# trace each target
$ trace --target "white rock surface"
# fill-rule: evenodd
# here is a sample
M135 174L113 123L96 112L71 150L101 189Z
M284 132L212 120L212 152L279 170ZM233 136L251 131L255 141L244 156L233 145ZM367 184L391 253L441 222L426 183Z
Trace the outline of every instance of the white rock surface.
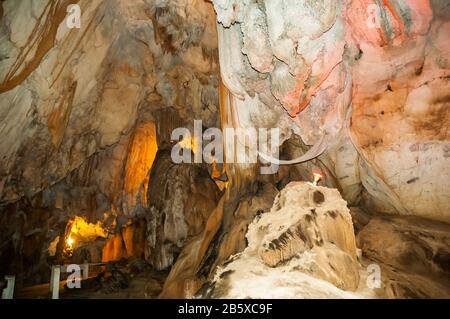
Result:
M220 55L230 59L220 65L225 84L236 99L233 103L241 119L237 125L248 127L267 127L268 123L249 116L252 109L240 106L250 99L253 105L266 104L268 117L279 109L283 110L277 127L285 133L280 144L296 133L308 147L314 144L323 136L327 137L328 150L318 158L337 178L327 185L342 189L346 200L353 204L363 203L368 208L387 213L413 215L449 222L450 203L448 191L450 184L450 136L449 77L450 73L448 36L450 32L450 10L446 1L402 1L376 2L375 12L379 12L379 25L370 24L372 0L335 1L321 0L314 1L268 0L256 2L215 0L214 4L217 13Z
M360 284L360 266L357 260L355 240L351 216L345 202L337 190L324 187L318 187L306 182L292 182L285 187L276 199L270 212L258 216L249 227L247 234L248 246L243 252L230 258L223 268L219 268L212 284L203 295L224 298L349 298L362 297L361 291L357 291Z

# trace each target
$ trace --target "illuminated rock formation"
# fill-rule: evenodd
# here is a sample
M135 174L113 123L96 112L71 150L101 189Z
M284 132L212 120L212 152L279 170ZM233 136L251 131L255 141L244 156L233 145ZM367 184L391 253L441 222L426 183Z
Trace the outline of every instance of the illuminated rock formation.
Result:
M328 182L343 191L345 199L351 203L363 203L369 208L389 213L410 214L449 222L449 204L447 191L450 179L448 150L449 146L449 63L450 46L445 40L450 32L448 20L450 10L447 3L440 1L359 1L309 1L269 0L256 3L251 1L213 0L217 14L221 70L224 83L234 96L236 109L241 126L262 127L273 124L267 120L279 113L278 109L285 109L292 119L277 121L276 126L284 130L286 140L293 134L298 134L306 145L312 145L325 138L329 149L318 158L336 177ZM265 117L253 116L255 109L266 109Z
M93 223L101 222L110 239L105 250L106 260L129 256L125 231L147 213L149 173L158 148L155 128L157 111L171 106L185 123L201 118L207 126L218 126L218 73L217 40L213 4L202 1L189 1L189 5L179 1L160 2L118 0L108 1L53 1L8 0L0 2L0 134L0 206L2 229L0 259L9 261L1 263L0 273L16 270L34 282L42 280L35 273L47 273L48 248L66 228L68 222L78 215ZM81 28L69 29L65 21L68 3L79 4L81 11ZM33 249L28 251L20 248L33 242Z
M320 150L324 144L327 151L318 153L313 161L296 166L289 171L282 169L280 173L307 179L307 171L319 167L327 172L326 185L339 189L349 204L362 206L371 211L405 215L414 215L448 222L450 210L447 191L450 179L448 149L449 107L447 95L449 45L441 41L448 36L447 22L450 15L450 5L440 1L279 1L271 0L256 2L248 1L218 0L213 2L217 13L220 69L224 86L221 90L222 126L248 128L278 127L281 132L280 145L288 159L300 157L310 149ZM235 237L231 230L237 225L232 221L242 196L249 195L255 181L255 167L231 165L228 169L231 179L224 202L212 213L203 236L189 244L174 266L161 296L179 296L188 295L214 274L215 266L223 264L228 256L241 252L242 244L230 248L228 240Z
M250 263L277 277L284 266L300 275L298 284L323 282L310 294L305 290L289 293L293 296L374 296L358 290L364 276L357 270L375 261L388 276L377 295L392 297L425 297L448 296L447 267L449 246L444 223L450 221L450 146L449 142L450 104L450 3L439 0L161 0L0 0L0 257L0 274L16 272L18 286L48 282L49 266L56 263L126 259L137 258L147 267L170 271L160 297L191 297L234 255L247 251ZM261 152L259 163L174 164L171 158L172 132L177 127L191 129L195 120L202 120L202 129L279 128L280 139L270 138L271 151ZM324 188L294 187L292 181L311 181L311 173L318 169L325 173ZM386 239L403 258L397 258L378 241L377 230L392 229ZM69 4L80 6L80 28L67 25ZM352 224L345 203L351 206L359 243L364 255L358 262ZM196 138L186 138L178 144L198 155L202 151ZM260 174L260 168L271 158L281 165L275 174ZM71 227L79 222L89 234L77 236ZM278 219L274 199L278 195L277 203L289 219ZM418 260L412 273L406 270L411 255ZM267 228L261 239L252 235L264 223ZM225 151L243 143L238 138L233 145L223 145ZM401 235L403 228L413 233L412 237ZM286 202L297 201L295 209ZM350 295L341 289L357 291Z
M249 227L247 234L248 246L242 253L237 255L215 274L215 280L207 290L213 297L230 298L260 298L264 295L277 298L291 298L350 297L342 290L353 291L358 288L360 267L356 255L356 246L351 217L345 202L341 197L337 190L314 186L305 182L293 182L286 186L277 197L270 212L258 216Z

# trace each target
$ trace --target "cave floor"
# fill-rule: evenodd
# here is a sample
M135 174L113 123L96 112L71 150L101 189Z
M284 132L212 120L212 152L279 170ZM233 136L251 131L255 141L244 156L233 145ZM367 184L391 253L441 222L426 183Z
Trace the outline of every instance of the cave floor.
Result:
M398 216L367 213L356 207L351 207L351 211L357 242L357 246L360 250L361 274L369 265L376 264L381 268L382 286L374 291L358 294L363 298L450 298L450 224L428 220L422 218L409 216ZM141 258L132 258L108 263L102 270L90 272L90 278L81 281L81 289L69 289L63 280L60 284L60 299L153 299L158 297L162 290L169 271L155 271ZM48 283L16 290L15 299L50 299L51 295ZM365 286L365 274L361 279L360 287Z
M157 298L161 291L165 280L168 274L168 271L160 271L146 270L137 274L111 273L102 273L91 275L90 278L81 281L81 288L68 289L65 280L60 282L60 299L152 299ZM15 299L51 299L50 286L48 283L24 288L16 291Z

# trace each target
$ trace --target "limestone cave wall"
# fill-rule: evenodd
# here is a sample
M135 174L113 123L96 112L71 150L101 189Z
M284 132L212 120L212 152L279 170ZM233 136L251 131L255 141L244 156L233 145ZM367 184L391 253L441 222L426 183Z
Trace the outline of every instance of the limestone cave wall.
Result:
M279 205L286 205L286 219L275 222L290 228L298 202L284 194L309 194L310 188L294 189L295 182L310 180L313 168L325 172L324 189L333 188L331 206L338 202L339 213L320 212L326 223L316 227L351 242L351 249L338 249L324 237L326 247L310 238L302 244L300 235L283 235L283 244L264 254L265 266L258 260L259 268L278 266L285 245L294 245L295 255L306 243L320 255L330 251L337 270L329 270L325 258L316 260L323 272L311 274L344 289L356 289L360 279L353 271L370 260L378 260L390 276L382 297L428 297L449 294L448 276L450 205L450 43L450 3L437 0L95 0L1 0L0 11L0 274L17 272L19 287L48 281L49 265L66 262L69 247L72 261L110 262L139 256L153 270L168 271L160 297L217 296L241 296L241 290L212 292L206 288L219 287L230 279L216 280L217 270L240 253L245 255L227 267L238 270L248 261L257 262L252 246L261 244L252 232L261 220L271 220ZM280 128L280 140L270 140L280 148L280 160L300 159L291 165L281 165L275 174L260 175L260 163L178 164L171 161L172 131L178 127L192 128L195 120L202 120L202 128ZM77 4L81 11L80 28L71 28L67 23L69 6ZM383 235L395 248L387 253L375 236L386 229L393 229ZM419 261L413 270L406 270L412 255ZM341 228L332 223L337 213L344 221ZM319 293L334 296L342 295L332 288ZM309 224L310 212L302 208L302 215ZM430 272L434 286L424 286ZM189 140L188 151L199 152ZM360 247L365 259L356 254Z

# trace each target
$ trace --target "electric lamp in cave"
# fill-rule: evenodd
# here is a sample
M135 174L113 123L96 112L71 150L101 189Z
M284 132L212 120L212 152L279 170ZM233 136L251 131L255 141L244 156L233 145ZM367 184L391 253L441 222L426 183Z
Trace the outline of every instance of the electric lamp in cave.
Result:
M312 171L313 181L313 185L316 186L317 186L320 181L325 179L325 173L322 171L318 169L316 169Z
M70 234L66 241L66 243L69 248L73 248L74 241L72 237L71 238Z
M70 258L71 257L73 253L73 249L74 243L75 242L71 235L70 235L66 238L64 252L66 256Z

